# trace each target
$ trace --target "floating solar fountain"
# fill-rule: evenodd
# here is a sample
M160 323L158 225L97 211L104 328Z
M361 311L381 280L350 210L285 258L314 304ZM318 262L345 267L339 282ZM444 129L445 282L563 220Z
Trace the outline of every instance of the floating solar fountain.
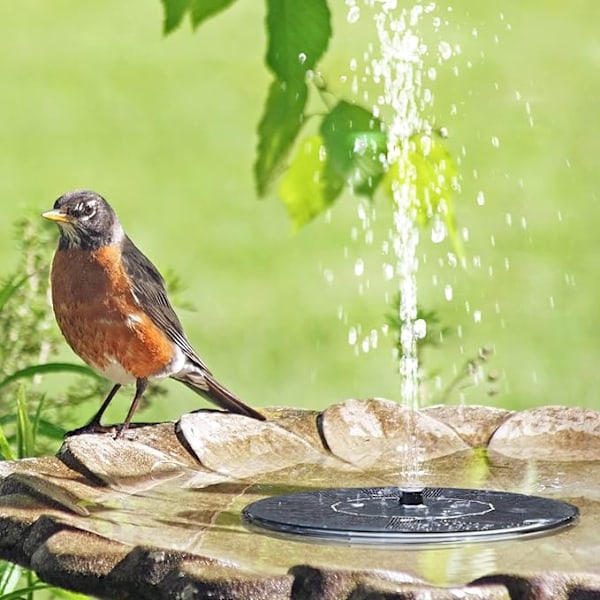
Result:
M243 518L250 526L276 534L319 541L358 544L412 544L474 542L538 535L570 526L578 519L578 508L564 502L535 496L498 491L454 488L441 488L403 489L395 487L377 487L373 488L343 488L297 493L271 497L250 504L243 510Z

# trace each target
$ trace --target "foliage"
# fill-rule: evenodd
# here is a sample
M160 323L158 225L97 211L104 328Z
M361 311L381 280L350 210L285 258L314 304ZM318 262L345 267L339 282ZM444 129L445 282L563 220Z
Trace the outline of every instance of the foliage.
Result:
M0 427L0 454L3 459L15 460L36 455L37 437L40 430L42 401L38 403L35 412L31 416L26 395L26 383L21 381L18 388L16 412L14 416L16 424L16 430L14 450L5 435L2 427ZM63 598L71 600L85 600L85 596L57 588L43 582L31 571L20 566L7 562L0 562L0 600L19 600L23 599L32 600L37 592L44 590L53 598Z
M50 358L56 354L60 343L60 337L54 326L48 300L49 286L49 258L52 253L50 232L31 219L19 221L16 228L16 237L19 241L20 259L14 272L5 278L0 289L0 426L4 429L7 443L19 446L15 456L34 455L32 440L26 441L21 437L27 429L18 429L23 424L25 397L30 408L35 407L36 432L45 438L37 450L43 451L58 443L66 431L55 424L64 422L73 398L59 394L48 406L42 418L45 396L40 390L41 376L46 373L76 372L95 377L89 369L81 365L50 362ZM14 411L15 391L18 391L17 407ZM2 455L7 459L6 448Z
M266 25L267 47L265 64L273 76L262 116L258 125L258 143L254 171L256 189L259 196L264 196L275 181L283 175L278 191L295 229L299 229L330 207L346 188L356 195L372 198L379 187L391 198L395 182L410 180L417 192L416 220L421 225L429 224L434 218L442 221L458 254L462 254L460 241L457 235L451 199L457 187L458 176L455 164L440 138L428 132L414 131L407 143L409 147L401 154L411 164L386 165L390 142L386 124L365 108L340 98L331 106L328 99L331 95L317 69L332 37L331 17L327 0L266 0ZM162 0L164 11L164 33L168 34L177 29L188 15L194 30L207 18L231 6L234 0ZM298 137L308 118L309 82L323 100L327 112L321 116L317 134L310 134L298 142ZM295 152L289 164L287 159L295 146Z

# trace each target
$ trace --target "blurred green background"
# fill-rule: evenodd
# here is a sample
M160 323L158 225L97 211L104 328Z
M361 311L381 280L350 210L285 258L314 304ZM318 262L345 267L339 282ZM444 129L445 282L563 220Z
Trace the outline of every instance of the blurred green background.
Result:
M392 354L393 338L380 338L377 350L357 354L347 341L349 327L361 324L364 333L381 326L389 309L384 296L394 291L383 282L381 244L390 222L390 208L380 199L373 247L352 241L352 228L360 228L354 199L346 195L327 218L316 221L295 235L274 189L269 199L257 200L252 179L256 125L261 114L269 79L264 66L264 3L241 0L193 33L186 26L164 39L159 1L97 2L22 0L0 5L0 202L0 274L8 272L18 259L11 224L22 215L42 213L62 192L82 186L101 192L113 204L129 234L162 271L174 270L188 285L182 297L196 308L179 312L191 340L218 378L250 404L320 408L349 397L380 396L398 400L400 385ZM599 285L595 242L600 213L597 188L600 80L600 4L591 0L507 0L497 3L462 0L451 6L439 2L440 32L424 27L423 38L434 49L440 38L462 48L430 82L436 101L428 116L449 129L448 148L461 159L462 193L454 199L459 226L468 230L466 269L452 267L447 260L448 243L432 244L428 231L421 232L419 294L421 303L458 331L425 357L426 369L438 369L445 383L483 343L495 347L492 368L502 375L493 398L482 385L450 399L518 409L544 404L568 404L597 407L600 312L596 306ZM332 89L347 94L348 63L375 40L371 21L348 25L344 3L332 1L334 35L321 69ZM205 403L175 382L169 382L170 400L147 409L138 419L170 419ZM128 405L122 392L112 414L121 421ZM357 278L353 269L357 257L366 261L365 274ZM73 418L79 424L96 409L89 405ZM452 286L452 300L445 299L447 286ZM65 349L64 358L77 360Z

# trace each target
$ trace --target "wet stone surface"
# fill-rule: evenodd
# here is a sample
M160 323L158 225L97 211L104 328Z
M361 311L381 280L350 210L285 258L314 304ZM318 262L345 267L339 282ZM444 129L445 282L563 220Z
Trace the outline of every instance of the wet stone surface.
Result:
M67 439L57 456L0 463L0 556L34 569L45 581L103 598L417 598L421 592L429 598L541 599L600 598L600 413L583 409L547 407L516 413L483 407L433 407L414 414L385 399L349 400L319 413L292 409L265 409L266 423L209 410L183 416L179 422L135 427L120 441L108 435L81 435ZM406 443L417 434L421 484L432 487L477 488L531 494L570 502L581 510L578 524L552 535L495 542L382 547L307 542L269 535L244 526L240 513L249 503L275 495L335 487L399 486Z

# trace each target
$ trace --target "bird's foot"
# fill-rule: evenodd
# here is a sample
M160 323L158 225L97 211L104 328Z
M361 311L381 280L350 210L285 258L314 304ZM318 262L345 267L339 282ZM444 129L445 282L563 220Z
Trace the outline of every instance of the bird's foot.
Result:
M119 437L119 428L113 425L107 426L102 425L98 422L92 421L82 427L69 431L65 434L65 437L69 437L83 434L104 433L110 433L115 434L115 437Z

